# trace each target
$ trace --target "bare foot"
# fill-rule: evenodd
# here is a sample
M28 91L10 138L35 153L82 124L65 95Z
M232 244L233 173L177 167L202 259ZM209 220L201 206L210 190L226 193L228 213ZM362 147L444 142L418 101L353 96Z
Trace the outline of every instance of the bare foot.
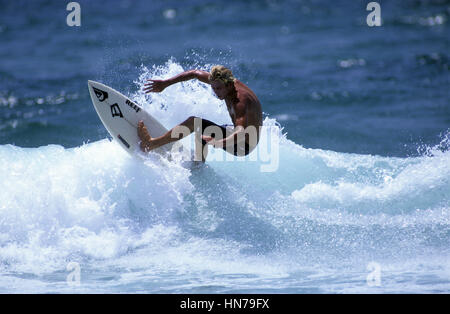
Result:
M146 152L150 151L153 147L152 143L152 139L148 131L148 130L144 124L143 121L139 121L138 124L137 133L138 131L138 136L140 139L141 140L140 147L142 151Z

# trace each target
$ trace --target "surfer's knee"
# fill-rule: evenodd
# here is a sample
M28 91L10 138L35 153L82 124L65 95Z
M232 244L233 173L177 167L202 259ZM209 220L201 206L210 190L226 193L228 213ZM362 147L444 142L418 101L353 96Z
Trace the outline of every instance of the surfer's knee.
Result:
M187 118L186 122L190 123L194 124L193 123L196 121L194 120L199 118L195 116L191 116Z
M198 117L192 116L189 117L181 124L186 126L192 131L194 127L195 119Z

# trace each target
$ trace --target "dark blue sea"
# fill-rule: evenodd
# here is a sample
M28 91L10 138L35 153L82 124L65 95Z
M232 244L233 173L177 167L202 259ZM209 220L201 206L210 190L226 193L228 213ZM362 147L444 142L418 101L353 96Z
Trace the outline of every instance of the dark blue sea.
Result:
M380 0L381 26L368 26L368 0L130 1L79 1L81 26L68 26L67 0L0 1L0 237L0 293L420 293L450 293L450 0ZM89 95L87 80L94 80L115 88L142 106L169 129L193 114L222 124L231 122L224 103L216 98L210 87L195 80L174 85L157 94L145 94L142 89L148 78L165 79L190 69L210 70L216 64L225 65L257 94L264 110L263 143L270 144L269 160L252 156L244 160L217 160L212 153L201 167L151 153L143 161L126 153L108 133L96 113Z

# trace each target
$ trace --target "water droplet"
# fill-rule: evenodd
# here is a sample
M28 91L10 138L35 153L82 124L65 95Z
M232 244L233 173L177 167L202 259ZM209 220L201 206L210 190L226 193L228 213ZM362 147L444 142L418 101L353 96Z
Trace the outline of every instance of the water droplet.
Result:
M176 11L173 9L168 9L163 12L163 16L167 19L174 19L176 16Z

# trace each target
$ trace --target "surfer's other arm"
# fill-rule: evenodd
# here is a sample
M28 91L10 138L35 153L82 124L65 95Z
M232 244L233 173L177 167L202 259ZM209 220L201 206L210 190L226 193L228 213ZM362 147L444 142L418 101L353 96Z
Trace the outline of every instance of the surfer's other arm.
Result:
M161 92L167 87L176 83L193 79L197 79L205 83L210 84L209 77L210 73L205 71L199 70L190 70L181 73L169 79L165 80L155 80L151 79L147 80L149 82L144 85L144 90L146 93L155 92Z
M240 144L244 141L248 143L249 141L249 134L245 132L247 125L247 106L245 101L241 101L235 105L235 115L236 117L234 123L235 127L232 133L226 137L222 139L209 142L205 139L208 143L208 144L212 145L217 148L220 148L233 146L236 144ZM241 132L245 136L240 136Z

